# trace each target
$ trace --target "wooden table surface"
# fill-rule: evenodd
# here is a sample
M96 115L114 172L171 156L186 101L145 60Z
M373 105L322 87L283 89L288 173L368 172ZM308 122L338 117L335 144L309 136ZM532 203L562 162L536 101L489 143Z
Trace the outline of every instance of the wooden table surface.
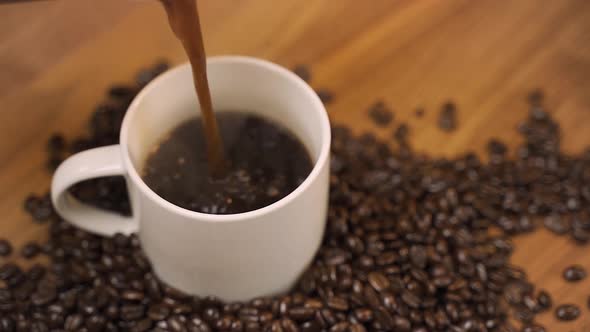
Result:
M543 87L552 113L564 128L563 146L566 151L578 152L590 143L590 1L496 1L288 0L201 0L200 7L208 55L241 54L266 58L288 67L301 63L310 65L313 72L312 86L332 90L336 97L328 109L333 122L353 126L355 132L374 128L366 117L366 108L379 97L395 109L395 122L405 121L410 125L412 143L417 150L440 156L451 156L467 150L482 151L490 137L499 137L515 147L520 141L514 127L527 115L525 96L534 87ZM61 131L71 138L85 130L85 120L110 83L130 81L136 71L162 57L177 63L186 61L181 48L168 28L164 12L155 1L121 0L59 0L0 6L0 212L0 236L10 238L18 245L30 239L44 238L45 227L32 224L22 210L22 199L30 192L46 192L51 179L45 168L44 143L52 132ZM552 331L590 331L590 313L586 305L590 290L590 278L576 285L566 284L561 277L563 267L578 262L590 270L590 247L574 246L564 238L539 231L532 235L518 237L514 262L525 267L533 282L551 292L556 303L571 302L583 306L583 315L574 323L558 323L549 312L538 319ZM439 106L450 98L459 105L459 129L451 134L441 132L435 125ZM412 115L416 107L425 107L426 113L421 120ZM392 134L389 129L377 131L383 138Z

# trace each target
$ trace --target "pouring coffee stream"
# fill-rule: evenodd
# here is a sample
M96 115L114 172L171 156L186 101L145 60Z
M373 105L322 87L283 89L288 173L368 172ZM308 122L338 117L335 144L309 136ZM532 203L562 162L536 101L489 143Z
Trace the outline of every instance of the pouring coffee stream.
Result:
M160 0L164 7L167 13L170 25L174 33L181 42L189 59L191 65L194 83L201 108L201 112L207 148L207 156L210 175L216 178L223 177L227 171L229 166L229 162L226 158L223 145L216 118L213 109L210 91L207 77L206 58L196 0Z

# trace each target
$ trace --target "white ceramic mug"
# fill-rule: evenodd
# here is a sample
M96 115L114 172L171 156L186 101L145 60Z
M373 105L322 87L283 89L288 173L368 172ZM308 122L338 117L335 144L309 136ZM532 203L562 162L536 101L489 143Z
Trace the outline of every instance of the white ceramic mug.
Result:
M311 261L320 245L324 230L327 211L329 183L330 126L325 108L313 90L302 80L287 69L264 60L238 56L223 56L208 59L207 66L210 87L214 105L217 110L249 110L275 121L290 129L306 146L315 164L311 173L299 187L287 196L271 205L245 213L226 215L204 214L181 208L161 198L144 183L139 174L149 151L168 132L180 123L200 113L189 64L181 65L159 76L139 93L131 104L123 121L120 136L120 144L88 150L70 157L57 169L52 182L52 198L59 215L84 230L104 235L137 232L142 246L156 273L163 281L183 291L198 295L213 295L227 301L241 301L288 291ZM68 194L67 189L75 183L88 179L122 174L126 179L133 212L133 217L125 217L83 204Z

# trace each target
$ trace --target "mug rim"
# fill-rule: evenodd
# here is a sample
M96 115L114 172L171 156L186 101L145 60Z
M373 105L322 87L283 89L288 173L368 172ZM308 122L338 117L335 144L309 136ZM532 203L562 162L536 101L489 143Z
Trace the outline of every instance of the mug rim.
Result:
M315 91L301 78L286 68L270 61L255 57L236 55L222 55L207 58L207 64L216 63L245 63L261 67L279 74L294 83L310 98L314 111L319 113L321 132L321 146L319 154L310 173L300 185L287 195L276 202L255 210L231 214L211 214L194 211L176 205L166 200L150 189L138 173L131 160L128 147L128 131L132 120L143 99L157 89L163 81L190 66L188 62L183 63L172 68L157 77L145 86L134 98L127 110L122 123L119 142L121 147L126 173L135 185L152 200L162 207L172 212L189 218L207 222L234 222L242 220L258 218L283 207L288 204L305 191L315 182L323 168L327 166L330 154L331 136L331 130L327 110Z

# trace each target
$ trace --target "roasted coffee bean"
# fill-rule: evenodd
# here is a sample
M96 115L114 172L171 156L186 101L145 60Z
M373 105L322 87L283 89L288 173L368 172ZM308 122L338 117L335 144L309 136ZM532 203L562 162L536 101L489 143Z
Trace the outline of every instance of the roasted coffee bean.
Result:
M186 332L187 330L186 325L182 318L181 317L183 316L172 316L166 320L167 325L169 329L170 330L174 332Z
M66 318L64 328L67 331L78 331L84 324L84 318L82 315L76 314L72 314Z
M377 272L370 272L368 276L368 280L371 285L376 291L380 292L389 288L390 284L390 283L387 277L381 273Z
M163 305L157 304L156 304L149 307L147 314L149 318L155 321L163 320L167 318L170 313L170 311L169 307Z
M406 123L402 123L394 130L393 134L393 138L399 142L401 144L407 144L407 142L409 131L409 127Z
M414 115L418 118L422 118L425 114L425 109L421 107L419 107L414 111Z
M308 66L300 64L298 65L297 65L293 68L293 72L303 80L309 83L311 79L311 72Z
M40 253L41 249L38 243L34 242L31 242L24 245L21 250L21 254L23 257L28 259L36 256Z
M0 239L0 257L4 257L9 256L12 252L12 247L11 243L7 240L5 239Z
M393 112L387 107L383 101L379 101L373 105L368 109L368 114L373 123L380 127L384 127L390 124L393 119Z
M121 319L128 321L136 320L142 317L145 309L143 305L123 305L120 309L120 315Z
M353 323L348 328L350 332L367 332L367 330L363 325L359 324Z
M55 300L57 296L56 291L54 288L49 288L45 289L41 288L31 295L30 302L35 306L42 306L50 303Z
M232 324L232 321L231 316L224 316L222 317L216 321L215 328L218 330L224 331L225 330L229 330Z
M415 245L410 248L410 258L413 264L418 268L422 269L426 266L428 257L425 248L421 246ZM419 270L414 270L417 271L421 271Z
M534 313L530 310L526 308L518 308L520 309L516 309L514 313L514 317L518 320L524 323L531 323L534 318Z
M590 242L590 231L586 229L575 227L573 227L571 232L571 236L574 241L578 244L585 244L589 242Z
M555 315L557 319L564 321L569 321L574 320L578 318L581 312L578 306L577 305L569 304L562 304L564 305L559 305L555 310Z
M23 206L25 211L31 214L32 214L34 210L35 210L38 204L40 204L40 200L38 196L34 194L29 194L25 200Z
M566 281L570 282L574 282L579 281L585 278L586 277L586 273L585 268L579 265L573 265L568 267L563 271L563 277Z
M188 331L191 332L211 332L212 330L206 322L199 317L195 316L189 320L188 325ZM232 327L231 331L243 331L240 328L241 325L239 321L235 321Z
M103 331L106 325L106 321L105 317L97 315L92 315L86 319L85 324L89 332L94 332Z
M421 303L421 299L415 294L410 291L402 291L401 298L407 305L413 308L419 308Z
M537 296L536 300L538 304L540 310L545 310L549 309L552 305L552 299L549 293L548 293L544 290L540 290Z
M144 295L142 292L131 290L126 290L121 294L121 298L124 300L138 302L142 301L144 299Z
M12 332L15 331L16 327L16 325L13 319L9 317L0 317L0 331Z
M22 273L20 269L16 264L12 263L7 263L1 266L0 267L0 280L2 280L6 281L18 274Z
M51 154L63 152L66 146L65 138L61 134L57 133L53 133L50 137L47 142L47 148L49 152Z
M295 307L297 308L293 308L289 309L288 313L291 318L297 321L304 321L311 320L315 315L315 310L311 308L305 307Z
M48 221L54 215L54 211L49 194L47 194L41 197L31 194L25 201L24 206L25 210L33 216L33 221L40 223L44 223Z
M393 317L385 309L381 307L382 308L377 308L375 311L375 317L376 323L378 323L381 328L385 330L393 330L395 326L395 321Z
M156 77L167 70L168 70L169 66L167 62L162 60L158 62L150 68L145 69L140 71L136 76L136 82L138 86L142 87L144 86Z
M537 88L530 92L527 97L528 102L532 105L539 105L542 103L544 96L543 91Z
M544 225L547 229L556 234L561 235L566 234L569 230L569 225L567 221L563 218L557 215L550 215L545 218Z
M317 89L316 92L321 101L325 104L329 104L333 101L334 97L333 93L329 90L325 89Z
M31 332L49 332L49 328L45 322L41 321L33 321L31 325Z
M292 320L288 318L282 318L280 322L282 329L286 332L294 332L299 331L299 329L296 323Z
M134 87L125 85L114 85L109 88L108 93L109 97L116 99L120 99L125 100L132 98L135 94L136 93L136 89Z
M369 309L365 308L359 308L354 310L354 317L360 322L362 323L366 323L372 321L373 317L373 311Z
M30 280L38 280L44 276L46 272L46 267L42 265L37 263L30 267L28 271L27 270L27 275Z
M337 311L347 311L349 307L348 301L344 298L334 296L327 299L326 304L328 307Z
M220 315L220 313L218 309L214 307L207 307L203 312L203 318L208 322L213 322L219 319Z
M439 128L445 131L451 131L455 130L457 125L456 112L456 106L451 102L446 102L443 106L438 119L438 124Z
M532 312L538 312L540 309L539 304L538 304L536 299L530 294L527 294L523 296L523 303L526 308Z
M147 292L151 298L155 300L159 300L162 296L160 285L155 277L150 273L149 273L145 275L144 280L144 284L147 291Z
M531 325L524 325L521 330L521 332L544 332L546 331L544 327L543 327L539 325L533 324Z
M394 322L395 330L398 331L403 332L410 331L411 329L411 323L407 318L400 316L395 316L394 318Z
M507 152L507 148L505 144L497 139L493 138L488 142L487 147L488 152L492 155L503 155Z

